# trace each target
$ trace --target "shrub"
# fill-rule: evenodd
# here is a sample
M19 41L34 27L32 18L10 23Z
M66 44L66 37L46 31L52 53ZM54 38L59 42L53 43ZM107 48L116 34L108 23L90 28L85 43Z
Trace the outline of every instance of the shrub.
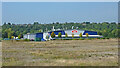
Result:
M18 35L18 39L22 38L21 37L21 35Z
M104 39L106 38L101 38Z
M92 40L94 38L88 38L88 40Z
M79 40L84 40L84 38L80 38Z
M96 38L99 39L101 38Z
M71 39L74 40L78 40L76 39Z
M65 35L66 39L68 36L68 34L66 32Z
M82 37L82 33L81 34L80 32L79 37Z
M24 41L31 41L28 39L24 39Z
M47 41L49 38L48 34L46 37Z
M0 43L1 41L2 40L4 39L2 38L0 38Z
M74 38L74 34L72 34L72 38Z
M86 37L88 37L88 35L90 34L86 33Z
M110 39L108 37L105 39Z
M58 34L59 39L60 38L61 38L62 35L60 31Z
M53 38L55 37L55 33L53 31L51 34L52 39Z
M13 37L15 36L11 36L11 39L15 38Z

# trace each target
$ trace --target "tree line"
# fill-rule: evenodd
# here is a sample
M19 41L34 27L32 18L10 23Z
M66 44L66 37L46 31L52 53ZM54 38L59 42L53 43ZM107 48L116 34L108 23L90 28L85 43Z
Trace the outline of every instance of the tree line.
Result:
M14 36L15 37L17 37L22 38L24 34L31 33L37 33L42 32L51 31L52 27L55 26L55 29L64 29L62 30L68 29L72 29L72 26L74 26L73 29L79 29L84 30L97 31L99 36L100 35L101 35L105 37L112 38L117 38L119 34L118 31L120 30L120 26L116 23L115 22L109 23L110 22L96 23L92 23L88 22L78 23L71 22L67 23L69 22L62 23L56 22L57 23L45 24L41 24L37 22L32 23L34 24L20 24L4 23L2 26L2 38L10 38Z

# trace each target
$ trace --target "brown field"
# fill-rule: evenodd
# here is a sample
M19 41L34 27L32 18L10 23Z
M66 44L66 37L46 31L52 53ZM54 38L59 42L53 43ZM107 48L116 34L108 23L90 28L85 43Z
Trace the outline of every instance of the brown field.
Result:
M93 39L95 40L56 40L52 41L38 42L34 42L12 41L2 41L2 54L3 66L59 66L57 65L62 66L117 66L118 64L118 40L116 39L106 39L102 40L98 39Z

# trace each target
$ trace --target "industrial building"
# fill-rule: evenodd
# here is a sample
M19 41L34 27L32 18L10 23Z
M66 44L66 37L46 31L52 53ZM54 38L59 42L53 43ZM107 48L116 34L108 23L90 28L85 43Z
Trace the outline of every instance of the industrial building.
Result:
M27 39L39 41L44 41L54 39L60 39L58 38L58 34L60 31L62 35L61 36L62 39L66 39L65 34L66 32L68 36L67 39L76 38L80 38L79 34L80 35L81 32L82 34L82 38L86 38L86 33L88 33L88 37L91 38L99 38L103 36L98 35L97 32L93 31L82 30L72 29L70 30L56 30L48 32L44 32L33 34L26 34L24 35L24 39ZM53 38L51 37L51 33L54 32L55 33L55 37ZM74 34L74 37L72 37L72 34Z
M26 39L35 40L35 38L36 34L32 34L28 33L23 35L23 39Z

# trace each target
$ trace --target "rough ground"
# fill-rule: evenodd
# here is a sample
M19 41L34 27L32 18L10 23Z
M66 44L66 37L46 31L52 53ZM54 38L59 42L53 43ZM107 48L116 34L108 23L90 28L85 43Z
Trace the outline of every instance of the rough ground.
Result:
M59 66L57 65L62 66L117 66L118 64L118 41L117 39L101 40L96 39L92 40L58 40L42 42L28 42L18 41L2 41L2 54L3 66Z

